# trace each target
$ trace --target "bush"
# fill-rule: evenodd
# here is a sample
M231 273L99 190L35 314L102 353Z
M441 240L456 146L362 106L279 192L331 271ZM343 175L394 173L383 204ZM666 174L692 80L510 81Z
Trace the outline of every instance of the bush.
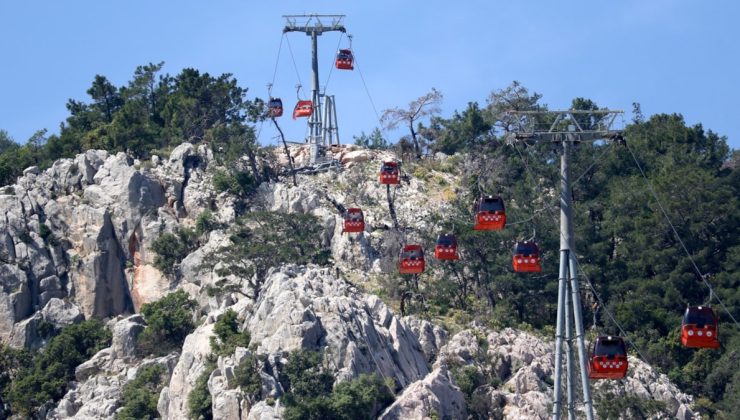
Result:
M90 358L101 349L110 345L111 334L99 320L88 320L78 324L65 327L58 336L52 338L44 350L34 354L32 362L27 366L20 367L8 388L4 388L4 397L10 404L13 412L28 417L34 415L39 407L49 401L58 401L66 393L68 383L74 379L75 368L80 364Z
M375 418L375 414L390 404L394 398L389 385L376 375L362 375L350 381L338 384L332 391L333 376L320 365L321 353L302 350L290 353L285 370L289 390L284 396L281 402L285 405L284 419L336 419L347 420Z
M148 324L139 337L137 344L137 350L142 357L151 354L160 356L180 347L188 334L194 331L193 312L196 307L196 302L190 298L184 290L178 290L155 302L144 304L141 308L141 313Z
M163 376L165 370L163 366L155 364L141 367L137 373L137 377L132 381L125 385L122 392L122 409L116 414L116 419L121 420L153 419L159 417L157 409L157 405L160 392L164 385Z
M237 347L247 347L251 338L247 331L239 332L239 325L236 312L229 308L217 321L214 326L214 332L216 336L210 338L210 343L212 351L216 354L225 356L232 355Z
M230 173L226 171L218 171L214 173L212 181L214 188L217 192L226 192L241 197L249 196L255 190L258 185L257 181L253 175L247 172L240 172Z
M157 238L151 245L151 250L156 254L154 262L154 266L162 272L168 275L174 275L176 271L176 267L190 252L196 248L195 234L192 230L184 228L178 228L175 233L164 233Z
M188 403L188 414L191 419L199 419L210 420L213 418L212 407L212 399L208 387L208 379L216 366L214 361L209 360L200 376L198 378L193 389L188 396L187 405Z
M199 214L196 220L196 228L195 232L198 236L202 236L218 228L219 228L219 224L214 218L213 214L208 210L206 210Z
M260 369L263 362L259 356L249 354L234 370L235 381L235 385L239 387L242 391L256 401L260 400L262 397L262 382L260 374Z

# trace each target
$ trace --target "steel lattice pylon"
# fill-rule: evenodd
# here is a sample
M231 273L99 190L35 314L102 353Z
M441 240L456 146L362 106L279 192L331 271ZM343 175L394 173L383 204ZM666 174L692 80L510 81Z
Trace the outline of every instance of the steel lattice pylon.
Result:
M322 129L321 102L321 97L319 85L318 64L318 43L317 38L325 32L336 31L346 33L346 29L341 22L345 15L327 15L309 14L307 15L284 15L286 23L282 33L293 32L302 32L311 37L312 51L312 101L313 111L309 119L309 127L310 163L315 164L323 157L324 149L324 134ZM336 115L334 111L334 128L336 127ZM332 107L328 111L333 111L333 100Z
M570 179L570 162L572 145L576 142L606 140L620 141L622 137L622 129L614 129L615 121L624 112L612 110L597 110L589 111L568 110L564 111L508 111L502 121L507 132L506 139L509 144L520 142L527 143L546 142L562 144L561 163L560 215L560 252L558 302L555 341L555 358L553 404L553 420L559 420L561 416L562 354L562 346L564 337L566 342L566 386L568 419L575 419L575 396L573 379L573 325L575 325L575 338L577 342L585 413L588 420L593 420L593 409L587 365L587 355L585 345L573 231L573 206Z

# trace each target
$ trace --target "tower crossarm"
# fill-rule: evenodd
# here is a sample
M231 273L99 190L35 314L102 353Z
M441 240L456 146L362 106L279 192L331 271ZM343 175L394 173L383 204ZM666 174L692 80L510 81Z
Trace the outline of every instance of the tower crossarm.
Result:
M601 109L603 110L564 110L542 111L519 111L513 110L505 112L503 120L505 128L507 142L526 141L562 142L570 139L577 141L618 140L622 138L622 129L617 125L618 119L623 115L623 111L617 110Z
M338 31L346 34L346 29L341 22L345 15L327 15L309 14L307 15L284 15L283 18L287 21L282 33L293 32L302 32L308 34L313 34L320 35L324 32Z

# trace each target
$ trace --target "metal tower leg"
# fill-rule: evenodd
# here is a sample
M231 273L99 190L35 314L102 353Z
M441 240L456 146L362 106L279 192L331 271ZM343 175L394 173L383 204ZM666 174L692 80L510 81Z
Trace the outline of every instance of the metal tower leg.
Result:
M312 105L313 109L309 123L310 128L309 133L310 154L311 164L315 164L321 156L321 146L319 143L321 136L321 104L319 88L318 59L317 32L314 31L310 33L311 38L312 52Z
M584 404L588 420L593 420L593 411L587 367L587 355L585 343L582 319L579 286L576 271L576 263L575 256L571 254L569 263L570 267L570 284L572 297L573 309L575 324L576 336L578 347L581 380L582 384Z
M573 337L572 339L573 326L572 317L569 309L572 305L570 294L570 286L566 282L565 313L565 337L567 357L566 358L566 375L567 403L568 420L575 420L575 407L574 378L573 371L574 367L573 350Z
M554 365L553 414L553 420L559 420L561 407L561 382L562 360L562 348L564 324L566 287L568 274L568 250L561 250L560 255L559 283L558 286L558 304L556 326L555 355Z

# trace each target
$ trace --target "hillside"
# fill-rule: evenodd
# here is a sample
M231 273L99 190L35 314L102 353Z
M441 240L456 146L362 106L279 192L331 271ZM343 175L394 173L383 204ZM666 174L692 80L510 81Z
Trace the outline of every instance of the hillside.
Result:
M544 249L545 274L534 278L513 274L506 262L512 238L529 233L515 224L500 236L466 230L471 177L486 172L491 183L510 174L501 160L482 161L469 154L443 155L403 166L409 180L391 194L399 230L390 214L387 191L377 184L377 167L395 153L344 147L333 152L343 164L342 171L298 176L298 187L286 182L262 182L247 195L235 194L218 183L224 171L208 146L183 143L166 156L142 160L98 150L56 161L49 169L28 168L17 183L2 189L2 295L0 341L15 348L52 348L70 325L91 319L105 319L110 338L101 337L85 363L72 366L72 380L60 396L19 381L24 379L23 357L4 349L5 378L15 383L2 394L7 410L49 418L102 418L131 416L132 394L125 384L150 376L150 399L162 418L183 418L196 412L216 418L300 418L301 412L377 415L383 418L547 418L551 408L553 285L557 254L551 219L540 222L536 232ZM691 418L697 411L697 401L632 352L626 380L594 386L597 413L606 419L614 416ZM463 258L458 268L431 261L418 285L396 274L395 262L402 242L421 242L428 250L437 234L449 230L459 232ZM549 206L551 195L527 196L536 193L508 181L510 220L524 220L533 207ZM343 234L337 204L363 207L368 228L359 235ZM623 313L626 303L607 297L621 321L636 334L637 345L647 348L640 332ZM600 264L590 246L582 246L584 269L589 272ZM52 403L18 397L21 390L49 396ZM299 160L306 150L295 147L291 151ZM671 365L666 360L657 366L667 372ZM174 290L186 292L170 302ZM627 278L611 294L627 286ZM179 339L169 333L177 328Z

